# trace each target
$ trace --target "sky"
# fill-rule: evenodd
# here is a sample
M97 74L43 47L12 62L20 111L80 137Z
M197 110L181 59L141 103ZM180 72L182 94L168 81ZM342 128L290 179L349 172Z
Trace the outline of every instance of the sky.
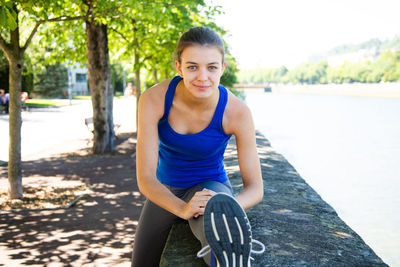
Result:
M223 38L228 42L232 53L238 61L240 69L267 67L277 67L284 65L290 68L302 62L306 62L310 55L327 51L339 45L346 44L357 44L372 38L389 39L400 33L400 0L253 0L207 0L211 5L221 5L225 14L216 16L215 21L218 25L229 31L229 35Z

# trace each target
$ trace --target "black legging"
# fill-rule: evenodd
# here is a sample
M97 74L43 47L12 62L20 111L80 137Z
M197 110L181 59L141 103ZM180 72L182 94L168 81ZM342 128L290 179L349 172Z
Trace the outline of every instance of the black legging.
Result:
M172 225L182 219L158 206L149 200L147 199L142 210L136 232L133 252L132 257L132 267L158 267L162 252ZM229 181L222 183L214 181L208 181L196 185L196 186L189 188L180 188L168 187L173 194L187 202L188 202L196 192L206 188L216 192L224 192L233 195L232 188ZM208 244L207 243L204 232L203 221L203 215L198 218L189 219L189 224L192 231L203 247ZM208 265L210 261L210 257L208 254L204 259Z

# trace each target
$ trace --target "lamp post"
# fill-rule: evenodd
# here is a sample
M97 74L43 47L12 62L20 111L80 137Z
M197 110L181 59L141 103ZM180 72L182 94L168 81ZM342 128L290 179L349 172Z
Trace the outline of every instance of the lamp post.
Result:
M126 81L126 73L124 69L123 71L123 95L125 96Z
M68 66L68 92L69 104L72 105L72 73L71 66Z

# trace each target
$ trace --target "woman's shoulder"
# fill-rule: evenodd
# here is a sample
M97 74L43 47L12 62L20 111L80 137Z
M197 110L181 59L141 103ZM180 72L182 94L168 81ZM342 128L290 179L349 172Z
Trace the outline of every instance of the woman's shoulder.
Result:
M152 108L162 106L162 109L163 108L165 96L168 89L169 84L171 80L172 79L168 79L161 82L145 90L141 96L139 101L147 105L149 104L153 106Z
M252 121L251 111L247 105L240 99L228 90L228 99L224 114L223 126L227 133L233 134L244 125Z
M139 109L142 110L148 110L150 113L157 114L158 117L162 117L162 116L164 112L164 106L165 96L171 79L169 79L161 82L155 85L144 91L139 100Z
M155 101L159 100L163 100L165 96L167 90L171 79L167 79L169 80L165 80L157 84L144 91L144 92L141 97L147 98L147 99Z
M236 118L242 114L250 113L250 110L246 104L240 99L231 92L228 89L228 99L226 107L226 111L225 111L229 118L230 117L234 117Z

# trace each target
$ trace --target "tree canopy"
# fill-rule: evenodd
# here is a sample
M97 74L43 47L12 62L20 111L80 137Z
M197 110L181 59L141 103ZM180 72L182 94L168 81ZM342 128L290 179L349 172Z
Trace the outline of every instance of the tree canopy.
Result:
M212 16L220 10L216 7L209 6L202 0L170 0L158 1L144 0L140 1L126 0L117 1L91 0L66 1L62 0L26 0L22 1L0 0L0 48L9 64L0 64L0 68L8 68L10 100L9 190L11 198L22 198L21 165L21 110L20 95L25 69L33 75L24 76L30 78L31 91L54 97L59 94L55 89L62 90L66 83L65 76L65 65L76 63L86 64L88 68L89 84L93 107L94 134L93 151L97 153L111 152L113 148L113 129L112 100L115 86L121 88L121 77L125 72L125 66L131 66L130 70L135 74L135 82L140 96L141 79L148 85L157 82L161 78L169 77L173 72L171 56L178 38L184 31L193 26L204 25L211 27L223 34L225 32L212 22ZM227 83L234 80L236 68L232 57L231 71L224 78ZM115 67L111 67L110 58ZM120 81L112 81L112 77ZM51 72L53 77L48 77Z

